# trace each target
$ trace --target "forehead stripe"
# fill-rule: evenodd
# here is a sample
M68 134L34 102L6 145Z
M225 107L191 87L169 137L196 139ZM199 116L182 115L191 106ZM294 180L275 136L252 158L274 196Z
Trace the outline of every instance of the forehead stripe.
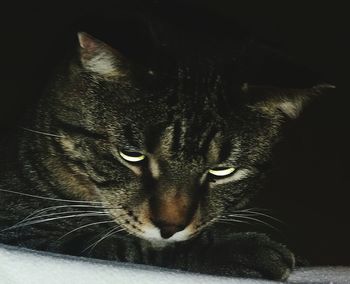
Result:
M176 153L176 152L180 151L183 146L180 142L181 128L181 124L179 120L177 120L174 122L174 126L173 139L171 149L172 153Z
M210 145L212 141L216 135L217 134L217 130L216 127L212 126L207 135L208 136L203 137L203 139L201 145L201 152L207 154L209 150Z

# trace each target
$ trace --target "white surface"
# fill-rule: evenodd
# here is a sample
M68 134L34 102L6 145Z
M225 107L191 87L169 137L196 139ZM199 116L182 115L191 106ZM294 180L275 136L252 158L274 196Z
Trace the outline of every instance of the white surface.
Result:
M43 283L58 284L64 283L65 284L108 284L112 283L121 284L153 284L162 283L171 284L175 283L188 284L202 284L200 283L226 284L276 283L267 281L248 279L218 277L196 274L187 273L147 266L117 263L117 262L100 261L83 258L71 257L39 252L7 246L0 246L0 284L39 284ZM307 268L294 272L290 278L290 282L295 283L350 283L350 268L342 267L325 267L323 268Z
M5 246L0 246L0 284L39 284L43 283L56 284L108 284L112 283L121 284L153 284L162 283L171 284L175 283L188 284L199 284L203 283L224 284L228 283L232 284L239 283L265 283L265 281L236 279L221 277L215 277L203 275L186 273L156 268L147 266L131 265L113 262L91 260L83 258L77 258L37 252Z

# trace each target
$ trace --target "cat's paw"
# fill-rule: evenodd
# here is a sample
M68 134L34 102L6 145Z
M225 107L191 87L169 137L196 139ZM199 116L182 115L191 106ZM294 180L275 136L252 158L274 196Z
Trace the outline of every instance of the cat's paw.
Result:
M293 269L295 264L294 254L283 245L272 240L264 234L250 233L246 233L238 236L235 240L234 250L236 250L236 261L245 268L248 275L260 275L261 277L276 280L286 280Z
M234 236L232 240L220 244L213 249L212 252L211 260L208 267L210 273L255 278L263 278L283 281L287 279L291 271L293 270L295 262L293 254L284 246L272 240L263 234L251 233L245 233Z
M254 269L260 272L263 277L276 280L280 280L284 281L288 278L295 265L295 261L293 253L287 248L281 244L273 241L265 236L263 237L259 237L258 243L254 255L255 260Z

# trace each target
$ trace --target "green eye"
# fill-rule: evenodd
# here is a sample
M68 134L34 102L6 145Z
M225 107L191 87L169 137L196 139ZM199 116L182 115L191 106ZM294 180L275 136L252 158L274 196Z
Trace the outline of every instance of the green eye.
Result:
M233 173L236 169L233 167L228 167L226 168L214 168L209 170L209 173L214 176L217 177L224 177L229 175Z
M125 160L129 162L135 162L133 163L139 162L145 159L145 155L142 154L138 152L125 152L119 151L120 156Z

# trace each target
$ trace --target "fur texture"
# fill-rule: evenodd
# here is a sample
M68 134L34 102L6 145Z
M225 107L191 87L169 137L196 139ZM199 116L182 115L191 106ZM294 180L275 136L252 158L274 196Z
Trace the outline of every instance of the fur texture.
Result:
M216 54L178 55L166 52L167 62L156 54L150 64L142 65L129 59L113 48L85 33L80 33L77 51L58 71L37 106L31 112L24 128L18 134L18 144L14 144L14 155L4 162L0 177L1 242L65 253L157 265L207 273L286 279L294 264L294 258L287 248L271 240L265 234L240 232L237 225L255 216L248 208L254 196L259 192L273 144L278 140L280 131L286 121L297 117L305 103L331 86L318 86L308 89L283 89L245 84L236 81L233 62L221 58ZM217 170L234 169L232 173L224 176L216 176L210 173L211 168ZM142 160L135 162L126 161L127 156Z

